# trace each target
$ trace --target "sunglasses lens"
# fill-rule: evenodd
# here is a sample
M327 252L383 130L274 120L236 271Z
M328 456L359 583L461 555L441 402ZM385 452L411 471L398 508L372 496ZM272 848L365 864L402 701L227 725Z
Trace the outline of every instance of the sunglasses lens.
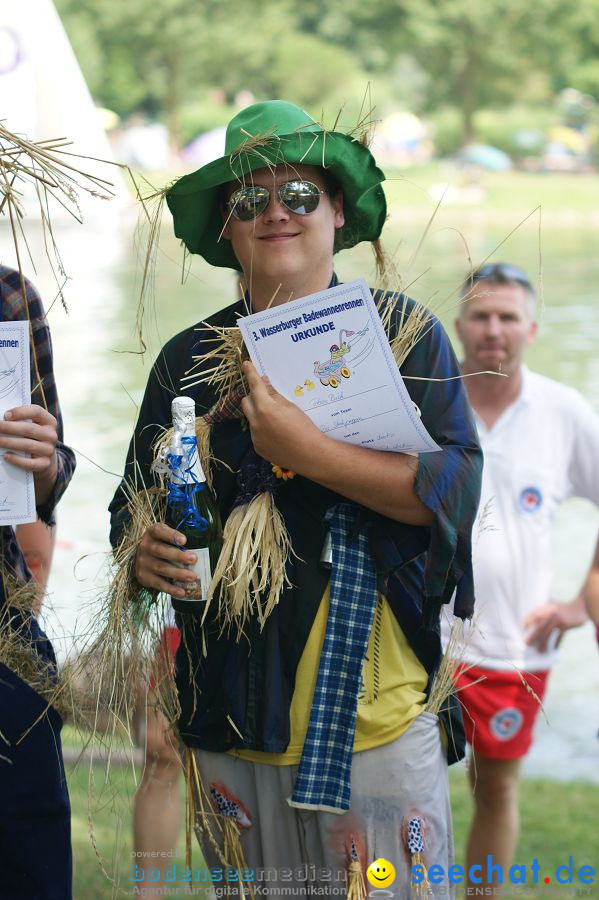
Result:
M258 217L267 207L269 200L269 192L266 188L259 186L248 186L235 191L230 197L228 201L228 206L232 213L238 220L245 221L250 221Z
M498 276L504 279L520 283L527 286L531 286L529 280L525 273L518 267L510 264L498 263L496 264L486 264L476 271L473 276L475 280L491 279Z
M279 188L278 193L281 202L291 211L300 215L306 215L315 211L319 204L321 191L314 183L298 180L285 183Z
M320 201L321 190L313 183L300 180L295 180L282 184L278 189L279 200L291 211L300 215L306 215L315 211ZM231 212L239 221L250 221L256 218L266 210L270 199L270 191L264 186L248 186L239 189L232 194L228 201L228 206Z

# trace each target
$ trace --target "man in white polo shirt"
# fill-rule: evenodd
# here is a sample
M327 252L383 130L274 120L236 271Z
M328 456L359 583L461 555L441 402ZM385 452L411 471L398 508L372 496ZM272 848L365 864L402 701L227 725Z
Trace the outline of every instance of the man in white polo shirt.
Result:
M477 611L465 651L466 669L459 678L466 730L473 755L469 772L475 799L475 812L467 847L467 865L483 864L484 874L489 853L506 874L518 842L518 783L521 760L531 745L533 725L544 693L548 672L555 659L555 647L564 631L586 621L585 605L599 602L599 551L578 597L566 604L551 603L551 526L557 506L569 496L585 497L599 505L599 419L578 392L532 371L522 364L525 350L537 334L534 291L525 273L515 266L500 263L485 265L465 281L456 329L464 351L462 367L485 458L480 508L472 542Z

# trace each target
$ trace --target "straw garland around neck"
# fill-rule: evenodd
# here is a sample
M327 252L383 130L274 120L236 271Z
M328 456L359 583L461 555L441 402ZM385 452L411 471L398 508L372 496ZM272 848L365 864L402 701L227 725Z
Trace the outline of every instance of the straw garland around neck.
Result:
M224 631L233 628L239 641L250 618L256 616L261 630L281 598L284 588L290 584L286 567L293 549L285 524L276 504L276 493L284 484L284 478L276 472L278 466L257 456L252 447L238 475L238 498L224 526L222 549L212 578L203 618L203 623L215 598L218 604L217 617ZM241 366L244 355L241 333L237 326L222 328L203 323L213 333L211 350L206 355L193 357L194 365L182 380L186 388L200 383L215 387L219 398L206 415L196 418L196 433L201 464L210 485L212 481L211 431L216 423L238 419L247 427L240 402L246 391ZM399 368L412 348L430 326L430 312L416 303L408 313L406 300L396 293L378 292L374 298ZM155 455L160 458L169 442L168 432L160 439ZM395 310L399 314L400 324L395 335L391 334Z

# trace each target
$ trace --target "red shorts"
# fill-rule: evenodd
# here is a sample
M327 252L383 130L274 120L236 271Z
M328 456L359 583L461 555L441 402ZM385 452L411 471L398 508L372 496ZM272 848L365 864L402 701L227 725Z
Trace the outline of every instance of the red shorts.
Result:
M461 703L467 740L475 752L492 759L516 759L525 756L531 745L533 728L546 688L548 670L531 673L511 671L498 671L472 666L460 672L457 677L458 697Z
M176 653L181 641L181 634L179 630L176 626L166 626L163 630L161 638L158 645L154 665L159 667L159 672L167 668L172 670ZM150 672L149 685L153 691L156 687L156 679L154 674Z

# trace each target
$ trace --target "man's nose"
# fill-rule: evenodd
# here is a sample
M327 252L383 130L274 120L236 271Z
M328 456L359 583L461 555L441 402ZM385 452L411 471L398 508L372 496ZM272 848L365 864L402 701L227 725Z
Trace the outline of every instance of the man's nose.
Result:
M499 316L495 315L490 315L486 321L486 326L485 330L488 335L499 335L501 328L501 324Z
M290 211L282 202L279 197L277 192L274 189L270 194L269 202L264 214L265 221L285 221L289 219L290 215Z

